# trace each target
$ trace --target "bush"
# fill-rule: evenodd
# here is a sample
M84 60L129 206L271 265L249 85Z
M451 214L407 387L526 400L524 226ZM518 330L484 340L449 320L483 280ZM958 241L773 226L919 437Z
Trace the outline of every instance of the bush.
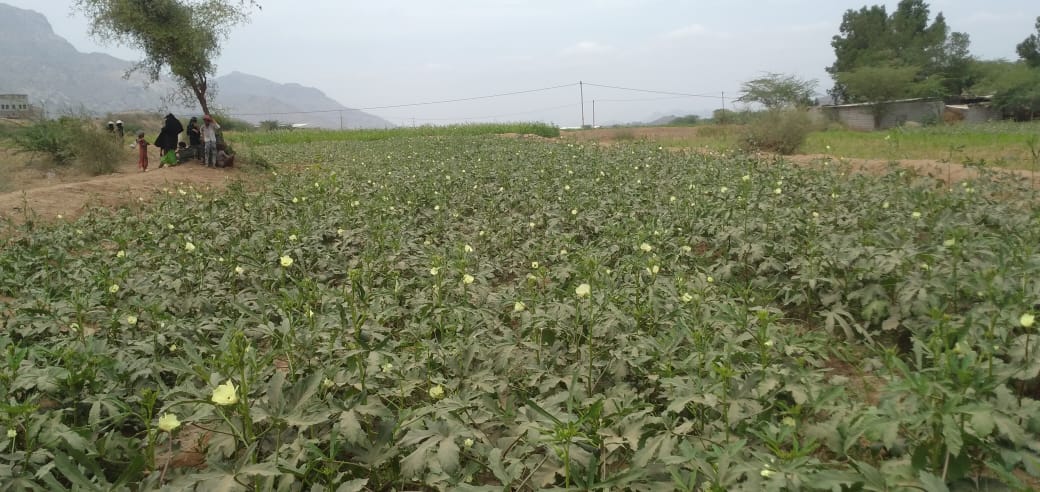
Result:
M77 166L93 175L109 174L115 171L123 157L122 143L118 137L114 137L105 130L89 124L83 124L75 128L71 135L71 144Z
M250 150L247 157L246 156L245 162L250 164L256 168L263 170L269 170L274 168L274 165L266 157L259 153L254 151Z
M794 153L806 140L808 134L812 132L814 125L809 115L804 110L790 109L768 111L757 118L747 126L745 135L743 136L741 144L744 149L779 153L785 155Z
M272 131L276 130L280 128L281 124L278 120L264 120L259 123L260 129L266 131Z
M689 126L696 125L701 123L701 118L697 115L692 114L673 119L667 126Z
M213 113L212 116L221 127L221 131L247 132L256 130L257 127L253 124L247 121L241 119L237 119L220 113ZM200 125L202 124L201 117L200 119Z
M46 154L50 156L59 164L70 164L75 158L71 143L72 132L77 120L67 117L63 117L57 120L43 120L24 128L13 136L13 142L18 149L24 152L33 152Z
M121 142L105 130L98 128L89 120L71 117L63 117L57 120L42 120L19 131L13 138L14 145L23 152L36 152L50 155L58 165L70 165L75 163L92 174L104 174L114 171L121 157Z

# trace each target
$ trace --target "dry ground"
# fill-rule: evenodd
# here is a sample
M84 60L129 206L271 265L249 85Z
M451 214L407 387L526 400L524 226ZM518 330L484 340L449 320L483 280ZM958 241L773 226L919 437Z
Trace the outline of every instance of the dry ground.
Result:
M222 187L231 181L246 176L238 169L209 169L194 161L177 166L159 169L155 154L150 155L149 171L142 173L136 168L136 156L129 152L114 174L92 177L71 168L51 165L41 158L33 160L0 150L0 163L5 190L15 190L0 193L0 222L10 220L17 224L34 217L42 221L73 218L93 207L113 207L151 199L157 191L182 185L192 185L197 188Z

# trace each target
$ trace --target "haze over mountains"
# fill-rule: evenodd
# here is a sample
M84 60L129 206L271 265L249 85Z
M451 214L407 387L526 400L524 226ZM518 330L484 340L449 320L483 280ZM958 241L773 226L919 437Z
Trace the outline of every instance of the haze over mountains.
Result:
M178 113L189 114L200 110L193 108L169 107L162 102L175 86L166 79L146 86L143 76L135 75L128 80L123 76L134 63L100 53L82 53L55 32L43 14L0 3L0 93L28 94L32 104L42 105L49 115L84 111L95 114L138 110L158 112L168 110ZM277 120L283 123L307 123L312 126L332 128L382 128L394 126L386 120L364 112L348 108L316 89L292 83L282 84L259 77L236 72L216 78L217 94L211 106L233 116L255 123L265 120ZM307 111L329 111L308 114Z

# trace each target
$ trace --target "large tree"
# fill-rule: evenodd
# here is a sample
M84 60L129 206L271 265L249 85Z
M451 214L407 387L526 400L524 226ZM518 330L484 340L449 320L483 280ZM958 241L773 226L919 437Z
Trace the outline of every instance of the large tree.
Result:
M1023 61L1031 66L1040 68L1040 16L1038 16L1035 25L1037 32L1029 36L1021 43L1017 47L1017 52Z
M941 12L929 25L930 11L928 5L922 0L901 0L893 13L889 14L884 6L874 6L845 11L839 33L831 40L836 56L835 63L826 69L836 81L830 92L839 101L862 99L843 83L839 74L850 73L865 67L914 67L918 71L913 75L916 81L940 81L945 93L960 93L969 82L968 77L971 58L968 51L969 41L968 34L951 32Z
M935 77L922 80L918 80L919 67L905 66L877 65L860 67L850 71L836 74L836 81L844 86L852 96L850 102L870 103L876 126L880 126L882 119L888 111L890 101L909 98L936 96L942 92L941 81Z
M175 97L187 105L197 101L204 113L209 113L209 102L213 89L209 79L215 74L215 58L219 55L221 41L226 39L232 27L247 21L253 7L258 7L256 0L75 0L74 6L88 16L91 22L91 34L103 42L116 42L142 51L145 57L133 69L145 71L151 81L157 81L166 69L180 88Z
M973 88L977 94L993 94L993 106L1018 120L1024 120L1033 119L1034 115L1040 113L1040 68L1031 67L1023 62L1012 62L1004 60L995 60L975 63L975 70L978 74L979 83Z
M759 78L744 82L741 88L742 94L738 101L748 103L759 103L771 110L793 107L812 106L817 80L805 80L793 75L769 73Z

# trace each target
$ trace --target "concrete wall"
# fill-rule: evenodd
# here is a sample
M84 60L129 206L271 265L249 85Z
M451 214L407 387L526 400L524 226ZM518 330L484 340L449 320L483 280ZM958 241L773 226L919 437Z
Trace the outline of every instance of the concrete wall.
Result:
M886 107L879 129L886 129L901 126L908 122L924 123L929 122L935 123L943 121L941 120L945 105L942 101L914 101L910 102L888 103Z
M833 106L824 108L830 119L841 123L850 129L861 131L869 131L892 128L903 125L909 122L923 123L931 121L941 121L942 116L945 105L942 101L923 100L925 101L912 101L887 103L879 125L875 125L874 111L872 105L857 105Z
M997 121L1002 120L1002 113L990 107L980 106L970 106L967 112L964 113L964 123L984 123L990 121Z
M875 130L875 118L869 106L856 106L858 107L838 108L834 108L835 121L837 121L850 129L860 131L871 131Z

